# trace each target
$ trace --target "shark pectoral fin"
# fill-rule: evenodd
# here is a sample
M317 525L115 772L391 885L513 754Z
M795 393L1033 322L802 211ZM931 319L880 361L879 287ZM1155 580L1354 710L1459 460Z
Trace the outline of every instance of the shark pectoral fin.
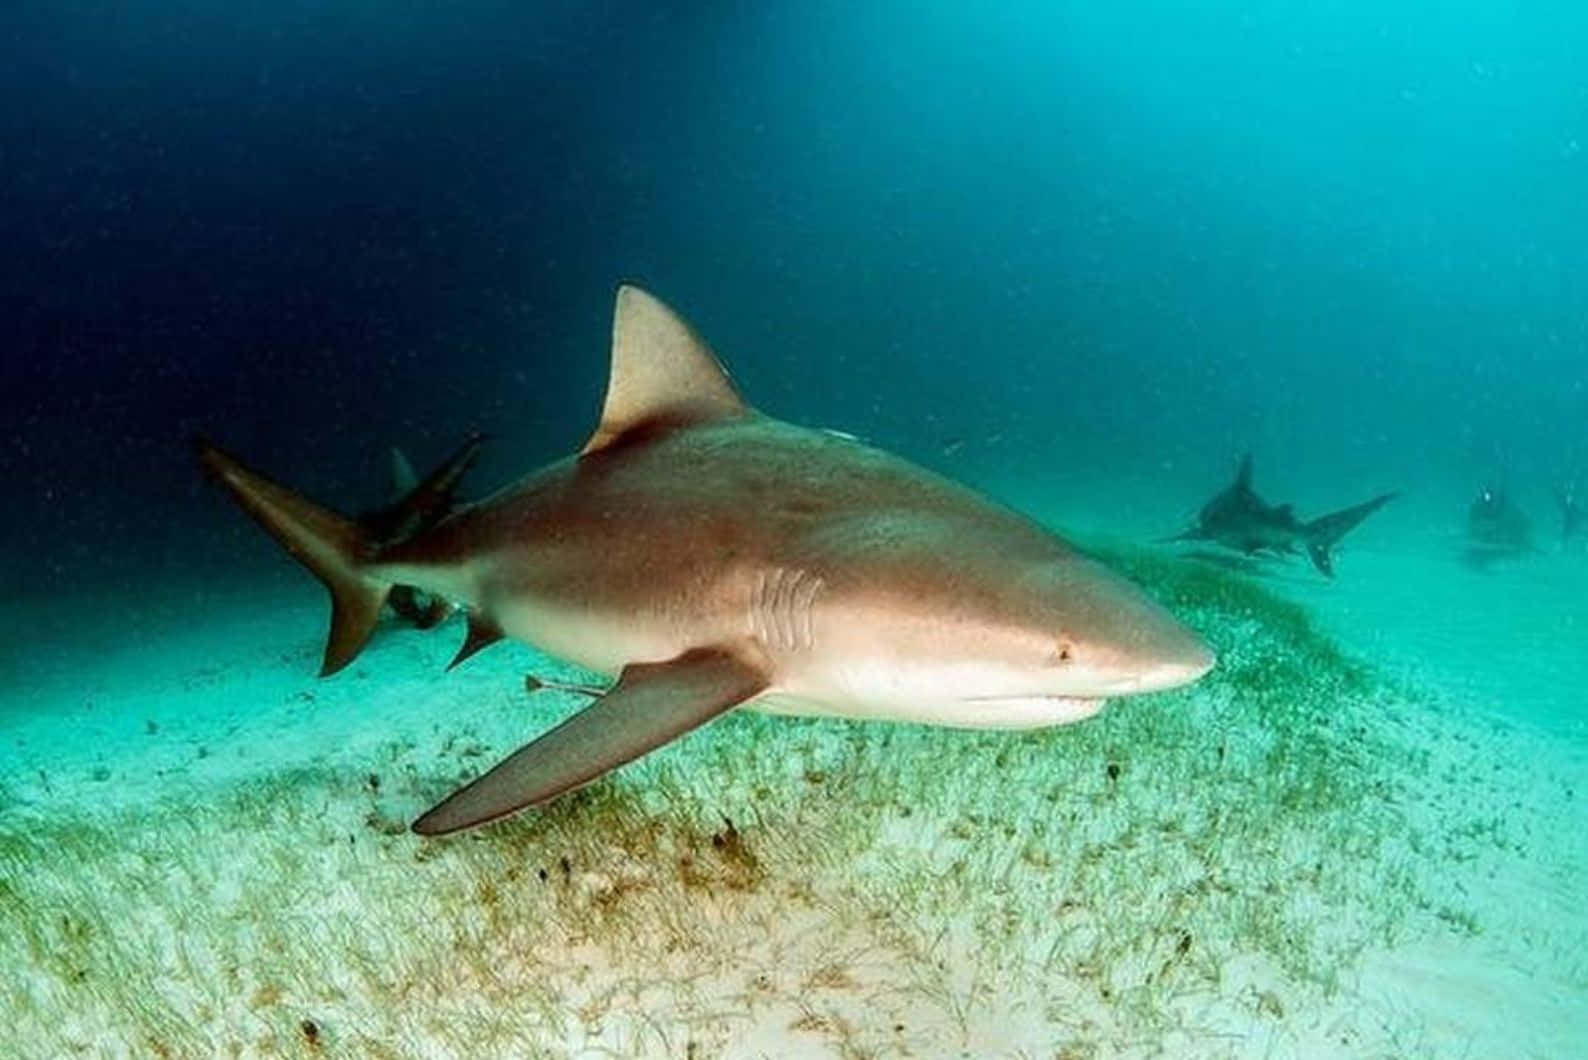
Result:
M741 656L724 648L695 649L665 663L633 664L624 669L617 683L593 704L506 758L489 772L448 797L417 820L412 829L420 835L440 835L492 821L575 789L706 723L766 689L768 681L762 670Z

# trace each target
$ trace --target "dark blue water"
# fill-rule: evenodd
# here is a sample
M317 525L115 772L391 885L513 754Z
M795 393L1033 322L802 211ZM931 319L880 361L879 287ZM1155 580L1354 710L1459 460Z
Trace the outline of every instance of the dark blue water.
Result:
M386 444L434 458L475 425L500 439L480 473L481 487L580 444L598 408L613 285L637 279L679 307L718 347L753 401L788 418L845 427L923 459L963 442L970 466L1039 478L1063 463L1208 479L1249 446L1290 479L1450 489L1458 521L1468 485L1503 476L1541 504L1551 486L1588 468L1588 10L1575 5L1331 3L959 5L291 2L266 5L17 0L0 13L0 320L0 472L12 510L0 528L1 574L23 592L226 560L235 550L274 563L271 547L199 482L184 445L201 430L316 495L354 507L379 501Z

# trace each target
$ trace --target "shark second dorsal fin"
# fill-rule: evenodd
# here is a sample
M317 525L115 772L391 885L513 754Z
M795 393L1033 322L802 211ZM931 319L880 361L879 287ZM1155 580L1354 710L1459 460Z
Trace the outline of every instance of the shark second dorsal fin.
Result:
M618 289L614 317L609 384L600 424L581 452L586 454L602 450L633 429L654 424L680 425L746 416L750 410L709 348L669 307L638 287L623 285Z

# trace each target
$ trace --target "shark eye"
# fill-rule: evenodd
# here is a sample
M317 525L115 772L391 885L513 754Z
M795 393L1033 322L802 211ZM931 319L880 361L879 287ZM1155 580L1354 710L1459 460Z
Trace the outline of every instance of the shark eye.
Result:
M1061 638L1058 643L1056 650L1056 657L1060 662L1067 663L1071 661L1073 657L1073 643L1067 638Z

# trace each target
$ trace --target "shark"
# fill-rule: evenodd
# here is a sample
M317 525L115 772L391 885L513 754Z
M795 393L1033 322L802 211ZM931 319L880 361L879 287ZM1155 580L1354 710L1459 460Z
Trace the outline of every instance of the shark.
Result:
M1513 558L1536 552L1530 521L1527 516L1511 499L1505 486L1490 486L1482 488L1469 506L1466 558L1470 565L1481 568L1497 560Z
M335 674L359 655L393 586L409 585L457 604L467 614L468 630L452 666L504 638L523 642L612 680L585 708L532 740L416 818L413 831L431 837L481 825L558 798L739 707L786 714L1016 729L1074 723L1094 715L1111 698L1172 688L1197 680L1216 660L1201 637L1136 586L1029 518L947 478L846 435L788 423L748 405L705 341L669 307L641 288L623 284L616 293L608 387L597 427L579 452L540 468L494 494L441 515L426 502L395 534L379 535L272 480L205 440L196 441L198 459L238 504L326 586L333 606L321 674Z
M1588 536L1588 508L1576 483L1571 483L1557 491L1556 498L1561 518L1561 536L1563 545L1568 545L1576 539Z
M1333 578L1333 548L1341 538L1397 495L1391 491L1359 504L1309 520L1298 519L1291 504L1269 505L1252 488L1252 459L1249 453L1241 459L1234 482L1210 499L1199 511L1195 524L1167 541L1210 541L1251 556L1256 553L1293 554L1303 548L1318 572Z

